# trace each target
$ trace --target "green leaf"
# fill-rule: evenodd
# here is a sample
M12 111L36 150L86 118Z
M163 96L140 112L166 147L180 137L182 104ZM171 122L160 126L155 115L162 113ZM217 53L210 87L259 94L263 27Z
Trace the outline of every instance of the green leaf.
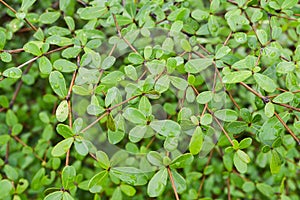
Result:
M200 117L200 124L204 125L208 125L212 123L212 115L208 113L204 114L204 115Z
M65 189L69 189L71 185L74 185L74 181L76 176L76 171L74 167L72 166L65 166L62 171L62 175L61 177L62 181L62 185L64 188Z
M279 153L275 150L271 150L271 155L270 166L270 170L272 174L276 174L280 172L281 166L281 161Z
M269 118L270 118L274 115L275 107L274 109L274 104L270 102L268 102L265 106L265 107L264 111L266 116Z
M238 32L234 34L234 37L235 41L241 44L248 42L247 41L247 34L242 32Z
M141 112L142 111L145 116L150 116L152 113L152 106L149 100L146 96L142 96L139 102L139 104L138 108Z
M89 148L87 144L91 143L90 142L86 140L82 139L79 140L78 138L76 141L75 139L74 145L75 149L77 152L79 154L83 156L86 156L89 152Z
M261 29L259 29L256 31L257 35L257 36L259 40L262 45L266 45L268 41L268 36L265 30Z
M238 171L238 172L242 173L246 173L247 171L247 163L244 162L240 157L237 152L234 153L234 157L233 159L234 165Z
M75 23L73 18L69 16L65 16L64 19L68 27L71 31L75 29Z
M170 79L173 86L180 90L185 90L188 86L188 82L184 79L179 77L171 76L170 75Z
M139 54L135 53L130 53L128 57L129 62L130 62L134 64L142 64L144 62L144 58Z
M4 47L6 42L6 33L2 30L0 30L0 50L3 50Z
M11 127L12 125L13 127L13 125L18 123L18 118L15 114L10 108L8 111L7 109L6 115L6 119L5 117L6 121L6 124Z
M77 13L78 13L80 18L85 20L89 20L99 18L103 16L107 13L108 13L108 11L107 7L95 6L93 7L87 7L79 9L78 9Z
M61 98L65 98L67 94L67 92L65 80L63 74L57 71L53 71L50 73L49 80L50 84L53 91Z
M183 50L187 52L191 52L192 48L188 40L184 39L183 38L180 42L180 44Z
M180 125L176 122L171 120L155 120L150 123L151 128L153 129L160 134L166 137L168 136L175 137L180 135L181 129Z
M130 18L125 16L120 15L116 15L116 21L117 21L119 26L124 26L129 24L133 22L134 21Z
M250 71L244 70L240 70L242 71L232 72L230 73L225 75L222 80L223 80L223 83L230 83L228 84L234 83L238 83L243 81L250 77L252 74L252 72Z
M28 9L29 8L34 4L36 0L22 0L21 8L19 8L23 11L27 11Z
M10 192L14 189L13 188L12 182L6 179L4 179L0 181L0 189L1 197L5 197L9 196Z
M68 125L62 124L58 124L56 128L56 129L59 134L65 138L68 138L74 136L74 134Z
M38 59L39 69L42 74L50 74L52 70L52 65L50 61L47 57L43 56Z
M121 200L122 198L122 193L120 187L117 187L114 191L112 195L111 200Z
M170 167L175 169L180 168L185 168L185 167L190 165L193 161L194 158L192 154L190 153L187 153L177 156L174 160L173 159L170 165Z
M197 126L191 138L189 145L189 150L191 153L191 154L195 155L199 153L201 151L203 143L203 134L202 129L198 126Z
M60 59L56 60L53 64L53 66L56 70L67 73L72 72L73 72L77 69L77 65L65 59Z
M220 110L217 110L214 114L217 118L223 120L221 121L229 122L236 121L238 117L238 115L236 111L229 109L224 109Z
M129 66L125 66L124 70L126 75L132 80L136 81L138 77L136 69L131 65L127 65Z
M0 52L0 58L3 62L7 63L12 61L12 55L10 53L6 52L2 52L1 54Z
M164 71L166 63L165 64L165 60L153 60L149 62L147 62L147 67L150 73L156 75L162 73Z
M191 15L193 18L199 21L206 20L209 16L209 12L203 10L197 9L193 11Z
M159 167L163 166L163 157L158 152L154 151L150 151L147 155L147 160L152 164Z
M77 85L73 85L72 90L74 93L82 96L87 96L91 94L91 90L89 90L82 86Z
M161 195L164 191L167 183L168 174L167 173L167 169L165 168L161 169L151 178L151 179L148 184L147 190L147 194L151 197L157 197Z
M293 101L294 97L294 94L290 92L285 92L283 93L282 93L273 99L272 102L277 103L284 103L282 104L288 103L292 101Z
M214 13L220 8L220 0L212 0L210 4L210 10L213 14Z
M107 85L117 85L120 81L124 79L125 77L123 73L119 71L114 71L110 73L103 78L102 77L101 83Z
M255 73L254 76L254 78L257 84L264 90L268 92L270 92L270 93L275 91L277 86L276 87L276 83L273 81L274 80L265 75L257 73Z
M244 149L250 146L252 142L252 138L245 138L241 141L240 141L239 145L239 149Z
M64 101L61 101L56 110L56 119L60 122L64 122L68 117L69 110L67 100L62 100Z
M168 75L164 75L158 79L154 87L156 92L162 93L168 90L169 89L170 81L169 77Z
M131 196L130 197L135 195L136 193L136 189L133 187L129 185L123 184L121 184L120 187L121 191L127 195L127 196Z
M46 24L52 24L56 21L57 21L60 16L60 12L45 12L47 13L42 13L44 14L40 15L39 20L41 23Z
M52 156L56 157L60 157L66 153L70 148L74 141L74 138L72 137L68 138L67 138L61 141L54 146L51 152Z
M108 157L106 153L102 151L97 151L96 154L97 160L100 166L104 169L108 169L110 166L110 162Z
M28 188L29 184L29 183L26 179L22 178L18 181L17 189L16 187L16 192L17 194L21 194Z
M64 11L65 13L68 7L69 5L70 7L70 4L71 0L60 0L59 2L59 6L60 10Z
M147 60L150 58L153 52L153 50L152 46L146 46L144 50L144 58Z
M298 2L298 0L286 0L282 3L281 8L284 9L290 9L294 7Z
M144 114L139 110L135 108L130 107L126 109L123 114L124 118L133 123L138 124L146 124L147 120Z
M102 171L93 176L90 180L88 184L88 188L91 189L94 187L104 186L105 183L108 177L108 171L104 170L105 171Z
M228 54L231 50L228 46L222 46L221 48L217 50L215 57L215 59L220 59Z
M239 149L238 149L236 153L243 162L248 163L250 162L250 157L243 151Z
M18 79L19 78L22 76L22 72L19 68L15 67L12 67L7 69L3 72L3 76L10 78Z
M142 139L143 139L147 131L147 126L145 125L138 125L136 126L130 130L129 135L129 140L134 143L138 142Z
M267 183L257 183L256 186L259 191L268 198L273 196L275 195L274 192L273 187L270 187L272 186L265 184Z
M70 192L65 191L63 194L63 198L61 199L66 200L74 200L74 198L68 193Z
M112 131L116 131L116 125L112 116L110 112L107 116L107 122L106 120L107 128L108 129Z
M113 56L109 56L105 58L102 63L101 68L102 69L108 69L113 66L116 60L117 59Z
M63 57L68 59L72 58L76 58L81 51L81 48L77 47L70 47L66 49L62 52L62 55Z
M184 66L186 72L193 73L193 74L198 73L204 70L209 67L213 63L213 59L211 58L201 58L199 59L192 59L187 62Z
M276 68L276 72L283 74L284 74L294 71L295 67L295 64L291 62L288 62L284 61L279 63L278 63Z
M172 25L170 31L175 33L179 33L183 27L183 22L181 21L175 21Z
M137 186L138 185L144 185L148 182L148 178L147 177L142 170L138 169L134 167L113 167L110 172L113 175L117 177L121 180L128 184Z
M199 93L196 99L196 101L200 104L205 104L211 101L213 96L213 95L212 91L203 91L205 92L201 92L200 95Z
M108 130L108 141L112 144L116 144L118 143L124 138L125 134L123 131L116 130L114 133L114 131Z
M118 94L120 94L120 92L118 88L117 87L114 87L110 88L107 92L107 93L105 97L105 107L107 107L112 104L114 100L116 100Z
M57 191L53 192L47 195L44 199L45 200L62 200L63 198L63 191Z
M176 191L180 194L184 192L187 188L186 184L186 180L176 171L177 170L171 169L172 177L173 175L174 182L176 189Z
M3 170L8 179L15 181L18 179L19 175L15 168L7 164L3 167Z
M0 135L0 145L3 145L7 144L10 139L10 136L8 135Z

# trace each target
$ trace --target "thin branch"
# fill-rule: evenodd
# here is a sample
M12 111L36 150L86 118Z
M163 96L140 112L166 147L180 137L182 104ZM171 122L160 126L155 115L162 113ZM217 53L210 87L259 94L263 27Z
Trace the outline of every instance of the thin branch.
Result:
M13 136L14 139L20 144L25 147L30 147L25 143L17 136ZM44 160L41 158L33 151L33 155L38 159L43 162Z
M0 2L15 14L17 14L17 11L8 4L3 0L0 0ZM32 30L37 31L37 29L32 23L27 20L29 19L24 18L24 21L30 26Z
M174 193L176 200L180 200L178 193L176 189L175 183L173 178L172 173L169 166L168 165L167 169L171 183Z
M114 109L134 99L138 97L139 96L132 96L131 98L124 100L124 101L117 104L107 109L105 113L104 113L94 121L82 130L81 129L81 133L83 133L87 131L87 130L93 126L99 121L105 117L107 115Z
M273 103L280 106L288 108L288 109L300 112L300 108L298 108L291 106L287 104L278 103L272 102Z
M278 114L276 111L274 113L276 117L286 129L295 140L297 141L298 145L300 145L300 141L298 137L297 139L297 137L293 132L287 125L283 120Z
M232 32L230 32L223 45L224 46L226 46L228 42L232 35Z
M227 132L216 117L215 116L213 112L208 108L207 109L213 117L215 121L216 121L218 125L221 129L223 133L224 133L228 140L231 144L233 147L234 145L234 144L232 140Z
M126 38L122 36L120 27L119 26L115 15L113 14L112 14L116 28L120 39L123 39L126 44L137 54L139 54L138 52Z
M251 92L257 96L262 99L267 98L265 97L259 93L254 90L249 86L243 82L240 82L241 85Z
M198 197L200 197L200 194L202 190L204 183L206 177L205 174L204 174L201 181L200 185L198 189ZM209 165L213 155L214 149L212 149L208 158L208 160L206 164L205 168Z
M228 189L227 194L227 199L230 200L231 200L231 196L230 187L230 176L229 174L226 182L227 182L227 191Z
M93 126L99 121L107 115L110 113L108 112L106 112L104 113L94 121L86 127L80 131L82 132L80 133L84 133L85 132Z
M18 48L20 49L6 50L0 50L0 54L2 52L6 52L11 54L23 52L25 50L22 48Z

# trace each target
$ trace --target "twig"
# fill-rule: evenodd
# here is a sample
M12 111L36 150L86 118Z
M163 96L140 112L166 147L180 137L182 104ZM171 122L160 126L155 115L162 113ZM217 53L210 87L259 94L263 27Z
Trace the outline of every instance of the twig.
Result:
M180 200L180 199L177 192L174 180L172 174L172 173L169 166L168 165L167 169L171 183L174 193L176 200Z
M112 14L116 28L120 39L123 39L126 44L137 54L139 54L138 52L126 38L122 36L120 27L119 26L115 15L113 14Z
M226 46L228 42L232 35L232 32L230 32L223 45L224 46Z
M0 0L0 2L15 14L17 14L17 11L8 4L3 0ZM24 17L25 22L33 29L31 30L37 31L37 28L30 22L25 18Z
M80 133L83 133L87 131L87 130L93 126L99 121L107 115L114 109L134 99L138 97L139 96L132 96L132 97L117 104L109 108L108 107L105 113L104 113L94 121L86 127L80 131L82 132Z
M227 199L230 200L231 200L230 186L230 175L228 175L227 182L227 191L228 189L227 194Z
M300 141L298 137L297 139L297 137L293 132L287 125L283 120L278 114L276 111L274 113L276 117L286 129L295 140L297 141L298 145L300 145Z
M200 197L200 194L202 190L206 176L204 175L203 175L200 185L198 189L198 197ZM209 165L212 158L212 157L214 150L215 149L212 149L208 158L208 160L206 164L205 168Z

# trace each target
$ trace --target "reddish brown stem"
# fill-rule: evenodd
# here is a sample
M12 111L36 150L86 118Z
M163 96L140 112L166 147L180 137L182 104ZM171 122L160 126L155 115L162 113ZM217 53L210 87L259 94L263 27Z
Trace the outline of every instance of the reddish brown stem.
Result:
M179 200L180 199L178 194L176 188L172 173L170 168L168 165L167 169L171 183L174 193L176 200Z

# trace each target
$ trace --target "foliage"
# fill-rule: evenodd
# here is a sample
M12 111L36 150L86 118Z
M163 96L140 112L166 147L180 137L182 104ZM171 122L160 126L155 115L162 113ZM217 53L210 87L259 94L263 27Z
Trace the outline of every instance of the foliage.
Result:
M299 199L300 188L299 167L300 124L299 119L300 81L300 6L297 0L214 0L210 1L182 0L167 1L131 0L94 1L82 0L39 1L33 0L0 0L0 162L0 199L43 199L48 200L95 199L147 199L151 197L159 199Z

